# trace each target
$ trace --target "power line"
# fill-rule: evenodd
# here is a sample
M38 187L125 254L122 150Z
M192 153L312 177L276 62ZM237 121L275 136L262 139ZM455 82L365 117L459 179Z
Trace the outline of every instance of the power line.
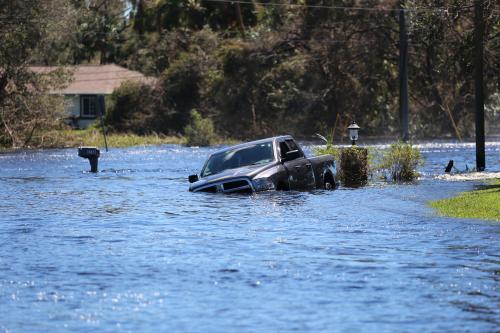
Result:
M206 2L238 4L259 5L265 6L286 7L310 8L329 9L351 11L365 11L388 12L398 12L402 11L409 12L446 12L448 8L385 8L363 7L332 6L324 5L313 5L295 4L275 3L271 2L269 3L253 1L239 0L201 0L202 2Z
M366 7L354 6L356 7L340 6L318 5L295 4L287 3L262 2L243 0L199 0L205 2L223 3L236 4L234 3L249 5L256 5L280 7L289 7L312 8L329 9L351 11L367 11L390 12L398 12L402 11L409 12L447 12L451 9L456 7L447 7L425 8L421 7L411 8L386 8ZM0 17L0 21L11 21L23 18L26 19L32 19L29 21L33 21L33 18L28 16L6 15ZM134 12L129 8L125 8L125 9L111 16L111 19L121 16L125 18L124 14L129 14ZM491 9L490 12L500 13L500 9ZM472 8L469 7L465 8L461 8L461 11L465 9L469 10Z

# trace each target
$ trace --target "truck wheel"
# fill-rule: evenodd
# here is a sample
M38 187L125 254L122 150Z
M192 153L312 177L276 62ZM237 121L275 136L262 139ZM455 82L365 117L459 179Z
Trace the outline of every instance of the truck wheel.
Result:
M333 190L335 187L335 182L333 176L329 173L327 173L324 178L324 189L327 190Z
M285 183L281 182L277 184L276 189L278 191L286 191L288 190L288 186Z

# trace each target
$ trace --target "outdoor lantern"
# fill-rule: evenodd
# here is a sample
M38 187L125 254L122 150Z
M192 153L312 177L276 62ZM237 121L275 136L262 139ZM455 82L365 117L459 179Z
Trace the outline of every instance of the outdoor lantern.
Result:
M351 125L348 127L349 131L349 136L352 142L353 147L355 144L356 146L356 142L358 139L358 130L361 128L353 121Z

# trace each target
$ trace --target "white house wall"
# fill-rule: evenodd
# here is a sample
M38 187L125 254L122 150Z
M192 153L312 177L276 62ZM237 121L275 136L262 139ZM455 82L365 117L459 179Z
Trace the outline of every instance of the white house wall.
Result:
M80 95L66 95L65 98L67 102L67 108L68 116L73 117L80 117Z

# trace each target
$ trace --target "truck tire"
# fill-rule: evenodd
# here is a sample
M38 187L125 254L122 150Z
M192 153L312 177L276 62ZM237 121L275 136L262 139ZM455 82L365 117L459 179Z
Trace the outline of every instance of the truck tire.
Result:
M324 189L327 190L331 190L335 189L336 186L334 178L330 173L326 173L324 177Z
M276 190L279 191L288 191L289 189L289 187L283 182L279 182L276 187Z

